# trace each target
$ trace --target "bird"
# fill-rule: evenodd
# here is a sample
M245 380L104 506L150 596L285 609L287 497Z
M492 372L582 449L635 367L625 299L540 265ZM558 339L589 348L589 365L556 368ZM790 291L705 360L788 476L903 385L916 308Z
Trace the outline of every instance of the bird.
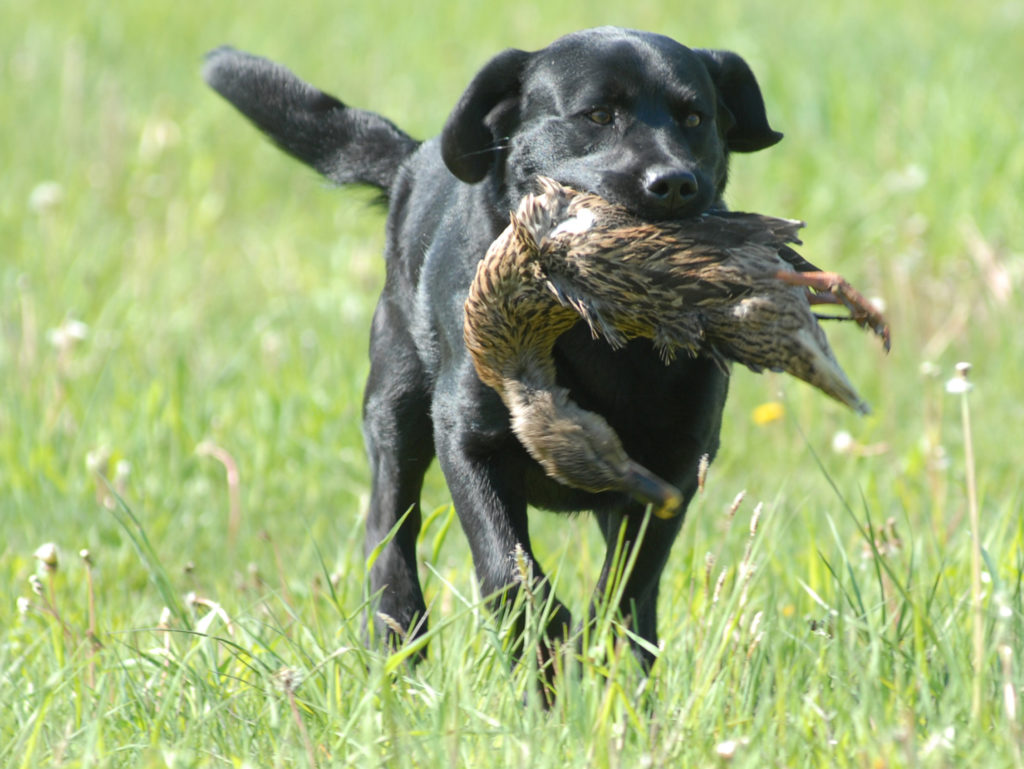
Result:
M883 315L841 276L820 270L794 250L803 222L746 212L712 211L682 220L648 222L592 193L581 192L545 177L536 178L537 193L526 194L479 264L464 307L464 339L479 378L499 394L509 411L512 432L552 479L589 492L622 491L652 506L657 516L672 517L684 500L679 490L630 458L614 430L602 416L579 407L556 381L553 348L557 338L581 321L614 349L636 338L648 338L667 365L680 353L710 356L727 374L732 361L756 371L783 371L800 378L861 414L870 412L835 359L811 303L839 303L849 308L850 318L879 336L888 351L891 331Z

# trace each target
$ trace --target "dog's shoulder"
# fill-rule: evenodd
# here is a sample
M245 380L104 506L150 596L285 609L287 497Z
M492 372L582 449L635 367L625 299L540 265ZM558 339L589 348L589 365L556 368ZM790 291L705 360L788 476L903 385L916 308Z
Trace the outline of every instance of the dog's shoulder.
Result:
M452 174L442 157L439 138L427 141L403 163L391 192L389 223L389 250L413 266L435 258L455 267L456 263L474 268L490 243L507 224L511 205L500 185L488 179L474 184L465 183Z

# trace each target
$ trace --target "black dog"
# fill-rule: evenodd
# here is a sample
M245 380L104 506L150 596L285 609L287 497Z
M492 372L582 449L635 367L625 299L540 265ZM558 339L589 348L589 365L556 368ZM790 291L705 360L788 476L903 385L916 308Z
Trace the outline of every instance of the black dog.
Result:
M527 505L563 512L593 510L609 547L595 593L600 598L612 577L614 545L622 527L639 557L625 584L620 607L638 635L655 648L658 582L683 518L651 519L646 535L637 542L644 509L622 493L586 493L551 481L512 435L507 411L494 391L479 382L463 343L463 306L476 266L537 174L598 194L648 219L683 218L721 205L729 153L761 150L782 138L768 124L759 87L746 62L731 52L692 50L660 35L603 27L569 35L538 52L507 50L494 58L476 75L452 112L439 138L418 143L379 115L348 107L267 60L223 47L207 56L205 80L289 153L338 184L361 183L382 189L389 202L386 282L373 319L370 374L364 401L364 431L373 475L366 544L368 554L407 516L371 568L371 588L380 597L375 629L393 640L394 622L411 636L424 632L426 610L417 572L416 542L421 522L419 503L423 475L436 455L471 547L481 589L488 596L515 591L517 545L530 558ZM700 456L715 455L728 379L711 360L682 357L666 366L644 339L615 352L580 324L560 339L556 349L558 378L579 405L606 417L633 458L692 497ZM554 638L565 633L570 614L558 603L547 632ZM654 655L638 646L635 651L646 666Z

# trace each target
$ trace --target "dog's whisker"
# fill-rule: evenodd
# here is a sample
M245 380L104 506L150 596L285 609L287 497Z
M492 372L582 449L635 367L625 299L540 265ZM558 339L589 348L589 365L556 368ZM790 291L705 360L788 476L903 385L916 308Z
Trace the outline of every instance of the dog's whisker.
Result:
M503 151L510 148L511 144L507 140L503 140L503 142L494 144L479 150L459 154L461 158L470 158L475 156L488 155L496 152Z

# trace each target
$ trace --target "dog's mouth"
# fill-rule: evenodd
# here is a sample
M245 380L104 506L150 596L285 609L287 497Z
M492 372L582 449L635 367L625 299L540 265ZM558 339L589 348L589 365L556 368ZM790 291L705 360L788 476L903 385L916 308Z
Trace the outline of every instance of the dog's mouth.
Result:
M553 176L555 181L576 191L598 195L611 204L620 206L634 216L647 221L666 221L686 219L696 217L714 208L717 202L710 190L710 185L698 182L698 191L692 196L684 200L678 197L657 195L646 190L639 175L620 173L607 173L597 180L584 181L567 176ZM534 192L540 192L540 186L535 179L532 187Z

